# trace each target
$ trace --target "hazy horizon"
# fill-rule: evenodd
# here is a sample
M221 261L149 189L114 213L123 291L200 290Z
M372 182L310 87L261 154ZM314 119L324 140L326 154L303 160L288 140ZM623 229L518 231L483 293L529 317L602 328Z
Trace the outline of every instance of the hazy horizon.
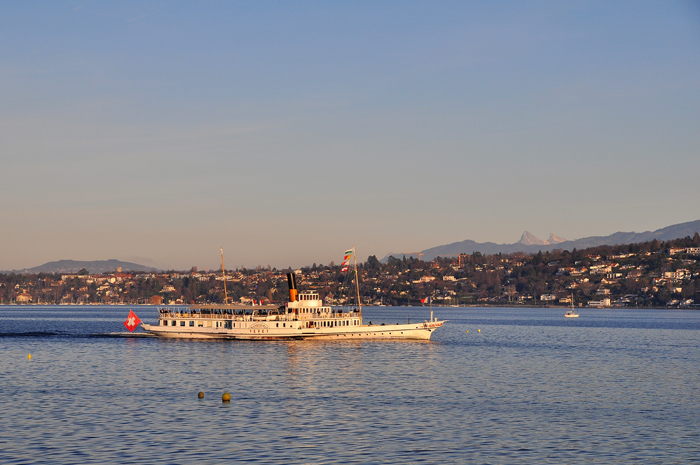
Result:
M198 3L65 1L53 3L5 3L0 6L0 35L5 45L0 70L0 212L0 270L23 269L62 259L91 260L117 259L165 269L217 268L223 246L227 268L267 266L282 268L341 261L343 251L355 244L360 258L400 251L411 252L468 239L480 242L515 243L525 230L544 240L552 233L570 240L625 231L643 232L698 219L700 156L700 8L695 2L514 2Z

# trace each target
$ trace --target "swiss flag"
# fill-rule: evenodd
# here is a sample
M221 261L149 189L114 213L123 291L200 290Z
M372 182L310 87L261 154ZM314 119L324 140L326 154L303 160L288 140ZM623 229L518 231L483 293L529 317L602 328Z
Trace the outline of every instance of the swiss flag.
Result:
M131 309L130 311L128 317L124 324L129 331L133 332L136 328L141 322L141 321L137 316Z

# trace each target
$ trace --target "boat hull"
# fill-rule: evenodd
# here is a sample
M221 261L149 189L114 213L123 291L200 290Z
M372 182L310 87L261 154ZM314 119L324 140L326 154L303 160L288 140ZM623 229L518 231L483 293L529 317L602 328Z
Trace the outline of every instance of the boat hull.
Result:
M259 324L254 327L229 329L217 328L205 328L197 327L187 328L141 324L144 330L159 337L189 339L226 339L249 340L293 340L308 339L331 340L370 339L397 339L430 340L434 330L442 326L445 321L434 321L417 324L395 325L367 325L333 329L313 328L272 328Z

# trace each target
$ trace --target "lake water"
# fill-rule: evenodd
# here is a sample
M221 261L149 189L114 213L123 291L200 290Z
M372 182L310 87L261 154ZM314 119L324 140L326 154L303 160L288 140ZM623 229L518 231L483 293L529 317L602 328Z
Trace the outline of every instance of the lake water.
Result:
M581 310L579 319L564 319L564 309L435 308L436 316L451 320L427 342L392 341L266 342L164 340L147 337L126 337L123 325L129 307L0 307L0 463L174 463L238 461L261 463L568 463L687 463L700 460L700 312L651 310ZM428 319L428 308L370 307L364 312L365 321L393 323ZM132 307L142 320L154 323L158 311L153 307ZM220 402L224 391L233 395L230 404Z

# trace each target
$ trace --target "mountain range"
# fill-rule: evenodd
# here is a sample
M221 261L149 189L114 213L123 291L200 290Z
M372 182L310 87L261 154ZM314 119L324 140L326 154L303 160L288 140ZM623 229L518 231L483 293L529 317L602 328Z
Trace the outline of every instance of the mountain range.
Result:
M645 242L655 240L663 241L681 238L688 236L692 237L696 232L700 232L700 220L670 226L654 231L648 231L640 233L632 232L617 232L608 236L594 236L573 240L567 240L552 234L545 242L527 231L523 233L519 241L511 244L498 244L491 242L481 243L469 240L429 248L421 251L424 260L432 260L438 256L445 257L457 256L461 253L470 254L474 252L485 254L512 253L516 252L535 253L560 249L564 250L581 249L603 245L616 245ZM399 258L403 256L417 256L415 254L391 253L382 258L383 263L390 255Z
M80 261L70 260L62 260L50 262L32 268L21 270L14 270L15 273L26 273L30 274L39 273L63 273L70 274L77 273L84 268L91 274L100 274L106 272L115 272L119 267L124 271L130 271L149 272L158 271L157 269L134 263L121 261L116 259L110 259L108 260Z

